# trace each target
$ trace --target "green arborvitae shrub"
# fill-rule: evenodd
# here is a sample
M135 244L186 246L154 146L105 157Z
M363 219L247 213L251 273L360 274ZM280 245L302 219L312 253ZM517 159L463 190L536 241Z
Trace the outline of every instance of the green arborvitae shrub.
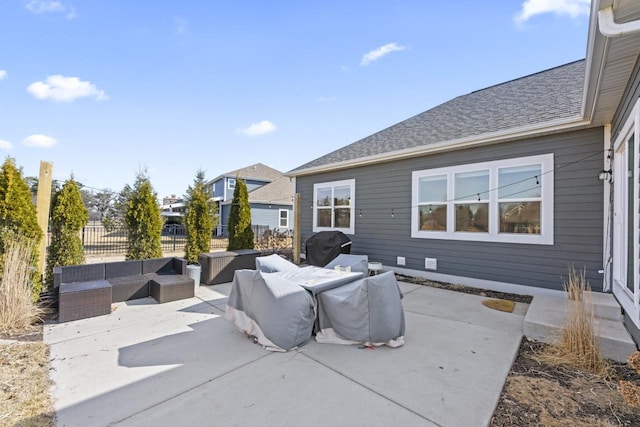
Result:
M0 235L0 275L4 265L6 232L12 232L33 239L33 249L34 253L32 258L33 268L30 278L32 297L34 301L38 299L42 288L42 281L40 273L37 269L38 261L38 245L44 235L38 224L36 211L29 186L22 176L21 172L16 166L13 158L7 157L0 170L0 229L4 231Z
M203 171L198 169L193 186L188 187L186 201L186 216L185 221L187 237L187 241L185 249L185 257L190 264L194 264L198 262L198 254L209 252L211 247L211 238L213 229L214 205L211 199L210 191L206 184Z
M126 203L125 224L127 231L127 251L125 256L127 260L157 258L162 257L161 242L161 236L162 224L160 208L157 202L157 195L153 190L152 186L148 178L141 172L137 177L129 198Z
M230 211L228 227L229 233L229 241L227 250L246 249L253 249L254 245L254 234L251 225L251 212L248 197L246 182L236 177L236 182Z
M45 284L50 288L53 284L53 266L79 265L85 262L84 248L80 235L82 228L88 223L89 213L83 202L79 187L73 178L65 182L61 190L55 193L52 200L52 204L50 224L51 238L47 252L47 266L45 278Z

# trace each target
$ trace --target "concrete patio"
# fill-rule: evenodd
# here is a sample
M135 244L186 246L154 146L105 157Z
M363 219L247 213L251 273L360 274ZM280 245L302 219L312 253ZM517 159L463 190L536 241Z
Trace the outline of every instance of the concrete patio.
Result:
M526 305L517 304L514 313L499 312L481 305L482 297L405 283L401 283L407 327L405 346L395 349L382 347L371 350L350 346L320 344L312 340L297 351L270 353L255 344L222 317L230 284L200 287L195 298L160 305L150 298L115 304L111 315L45 326L44 339L50 345L54 403L58 426L146 425L235 426L310 426L321 425L344 426L364 425L370 426L483 426L489 423L522 337Z

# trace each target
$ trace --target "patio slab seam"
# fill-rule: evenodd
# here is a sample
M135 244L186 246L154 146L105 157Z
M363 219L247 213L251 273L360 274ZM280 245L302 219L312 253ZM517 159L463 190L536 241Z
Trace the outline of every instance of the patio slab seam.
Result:
M328 369L355 384L402 408L423 419L440 427L445 427L435 421L430 419L408 407L386 396L373 388L359 382L340 371L335 369L319 360L307 354L300 350L299 353L311 360Z

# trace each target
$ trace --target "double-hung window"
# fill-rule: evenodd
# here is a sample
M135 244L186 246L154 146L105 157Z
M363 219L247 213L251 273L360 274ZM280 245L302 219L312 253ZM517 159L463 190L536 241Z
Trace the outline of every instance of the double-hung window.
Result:
M413 172L412 181L412 210L411 237L424 238L542 244L553 244L553 154L542 155L447 167Z
M288 228L289 226L289 210L285 209L279 209L279 227L282 228Z
M227 187L229 190L233 190L235 189L236 179L234 178L228 178L227 183Z
M354 234L354 226L355 220L354 216L355 202L355 179L338 181L314 184L313 225L313 231L316 232L328 230L336 230L341 231L347 234Z

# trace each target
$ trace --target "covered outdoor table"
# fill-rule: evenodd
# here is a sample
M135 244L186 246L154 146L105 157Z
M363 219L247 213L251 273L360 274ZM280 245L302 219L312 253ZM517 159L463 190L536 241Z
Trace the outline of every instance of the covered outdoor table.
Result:
M313 266L306 266L293 271L283 271L271 273L261 273L265 276L271 275L284 278L300 286L310 292L314 297L318 294L325 291L336 288L364 277L364 273L360 272L349 272L339 271Z

